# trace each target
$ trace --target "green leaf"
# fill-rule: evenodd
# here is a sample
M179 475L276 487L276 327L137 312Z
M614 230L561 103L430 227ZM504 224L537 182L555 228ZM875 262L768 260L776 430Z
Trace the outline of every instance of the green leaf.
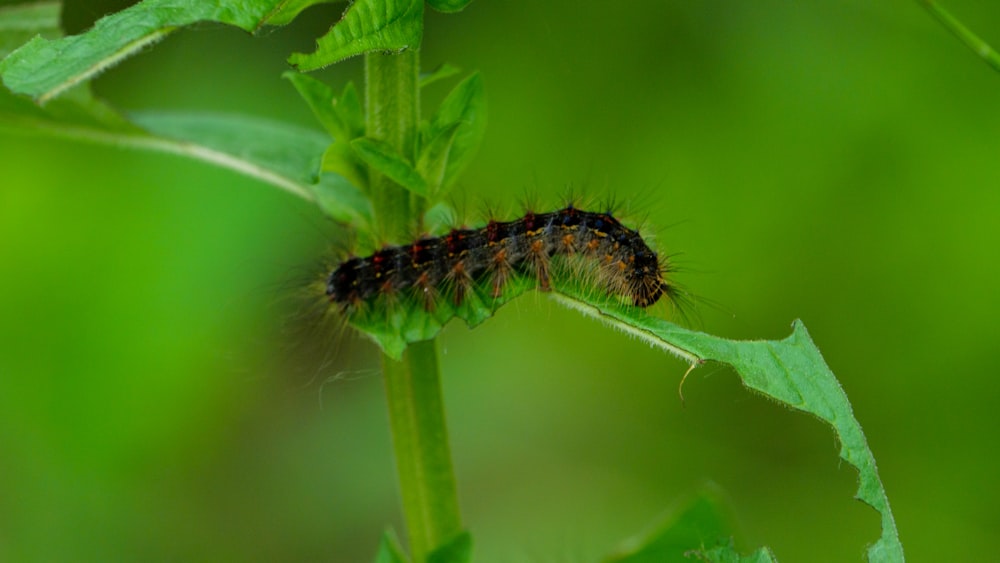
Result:
M339 97L334 100L334 108L341 121L346 125L350 140L362 136L365 131L365 117L359 96L353 82L348 82L341 93Z
M268 25L281 26L286 25L295 19L303 10L314 5L328 3L335 3L347 0L285 0L280 5L279 9L271 14L267 19L265 23Z
M429 73L421 73L419 79L419 87L423 88L433 83L456 75L461 72L460 68L449 63L444 63Z
M351 141L351 146L360 159L370 166L374 170L380 172L408 190L425 198L428 196L428 187L426 182L407 160L401 155L388 143L364 137Z
M721 490L716 485L707 485L697 495L666 514L653 528L651 532L629 540L619 552L605 559L603 563L646 563L689 562L688 552L730 545L733 527L728 504Z
M456 86L449 94L438 109L426 130L425 145L433 143L450 129L457 126L450 148L441 185L441 196L451 187L474 156L485 134L486 120L486 96L481 76L478 72L472 74Z
M290 81L307 104L319 122L331 135L335 139L341 139L350 140L350 136L348 128L334 108L335 101L332 89L321 81L310 76L293 71L283 72L282 77Z
M357 189L333 175L322 175L316 180L319 162L330 138L319 132L273 121L234 115L165 113L140 113L132 115L134 124L96 100L56 99L42 108L0 87L0 128L14 133L51 136L137 149L171 153L199 160L252 177L319 205L332 218L361 227L370 225L372 212L369 202Z
M39 1L0 7L0 60L36 35L49 39L58 38L61 34L59 25L60 21L61 1Z
M405 555L394 532L390 529L383 533L375 559L375 563L409 563Z
M367 171L349 142L336 141L326 149L323 155L321 167L323 171L340 175L363 192L368 193L368 182Z
M371 232L373 212L370 200L348 179L337 174L321 173L318 183L312 185L311 190L321 211L334 220L356 228L360 231Z
M317 49L311 54L296 53L289 58L289 62L301 70L313 70L333 64L347 58L369 52L396 52L420 47L423 29L423 0L356 0L348 9L341 20L316 42Z
M441 12L448 13L454 13L462 10L473 0L428 0L428 4L430 4L432 8Z
M881 516L882 536L867 549L870 562L902 562L904 557L895 522L871 452L845 393L828 367L800 321L794 321L792 335L781 341L734 341L686 329L651 315L644 310L622 304L619 298L598 293L564 279L570 276L553 276L551 297L558 302L639 338L696 366L712 361L731 366L746 386L793 408L813 414L833 427L841 444L840 456L859 471L859 486L856 498L873 507ZM490 317L500 306L536 285L536 281L528 275L514 275L499 297L494 297L487 283L473 283L460 306L447 299L438 299L429 311L415 299L402 299L387 311L381 306L363 307L350 316L350 324L372 337L388 356L398 360L408 343L434 338L449 320L457 316L473 327Z
M427 563L467 563L471 560L472 544L471 536L467 531L463 531L455 536L443 545L438 547L428 554Z
M192 115L143 113L134 116L134 121L159 137L178 141L195 156L278 185L311 201L317 202L325 213L337 221L358 225L368 225L371 219L371 211L367 200L356 188L332 175L321 175L317 178L321 158L330 142L329 137L321 133L287 124L242 116L203 114Z
M86 81L122 60L156 42L180 27L204 21L212 21L233 25L248 31L254 31L264 24L271 13L281 4L282 0L222 0L211 2L196 0L145 0L140 3L98 20L92 29L82 34L53 40L36 37L0 62L0 75L7 87L16 93L27 94L42 104L75 85Z
M17 96L0 86L0 127L16 132L53 135L78 138L85 138L93 132L99 135L111 133L141 133L141 129L130 123L121 115L105 104L91 97L85 88L73 89L73 96L54 101L42 109L23 96Z
M859 486L856 498L874 508L881 516L882 537L867 549L869 562L900 562L905 559L887 496L878 475L874 457L868 446L860 425L854 416L848 398L811 339L804 325L798 320L794 322L792 335L782 341L734 341L684 329L640 310L625 307L610 300L588 297L576 287L554 294L553 298L563 304L646 341L695 365L713 361L728 365L736 371L745 386L795 409L813 414L833 427L841 444L840 457L859 470Z
M690 557L688 561L695 559L707 562L716 563L774 563L776 560L768 548L761 548L749 555L743 555L733 549L732 546L718 546L713 548L705 550L696 550L689 553Z
M335 97L331 88L323 82L310 76L293 71L286 71L282 76L291 82L310 108L317 119L335 140L349 141L363 134L364 128L364 116L359 97L353 83L348 82L339 98Z
M723 563L770 563L774 561L772 554L767 548L761 548L747 556L742 554L733 547L733 520L727 499L718 487L710 484L705 487L693 498L676 510L669 512L650 532L629 540L618 553L605 559L603 563L686 563L694 560Z
M455 124L450 128L442 131L423 148L418 159L416 170L423 177L427 184L430 199L435 199L443 187L449 158L460 124Z

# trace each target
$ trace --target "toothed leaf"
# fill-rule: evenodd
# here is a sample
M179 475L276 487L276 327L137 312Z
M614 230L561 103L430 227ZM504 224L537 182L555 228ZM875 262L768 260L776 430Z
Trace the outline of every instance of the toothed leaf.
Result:
M0 77L12 92L29 95L38 102L45 102L76 85L85 82L124 59L140 51L181 27L205 21L212 21L236 26L247 31L256 31L284 0L219 0L212 2L197 0L145 0L138 4L102 18L89 30L83 34L54 39L36 37L0 61Z
M313 70L333 64L347 58L370 52L397 52L407 49L419 49L423 30L423 0L356 0L348 9L341 20L332 27L330 31L316 41L316 50L309 54L296 53L289 58L289 62L301 70Z

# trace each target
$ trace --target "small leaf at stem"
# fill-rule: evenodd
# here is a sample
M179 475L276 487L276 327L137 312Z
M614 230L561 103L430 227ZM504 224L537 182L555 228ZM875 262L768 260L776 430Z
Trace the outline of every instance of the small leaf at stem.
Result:
M428 4L433 8L438 11L446 13L454 13L463 10L473 0L428 0Z
M419 80L419 87L423 88L437 81L456 75L461 72L460 68L447 62L443 63L434 70L428 73L421 73Z
M365 116L357 90L352 82L348 82L338 98L334 99L334 108L341 120L347 127L347 131L349 135L349 139L352 140L363 135L365 128Z
M388 177L401 186L414 193L425 198L428 196L428 186L426 182L408 161L401 155L388 143L364 137L351 141L351 146L358 157L372 168Z
M472 541L471 536L467 531L463 531L451 539L428 554L427 563L467 563L471 560L472 546Z
M450 153L460 124L456 123L449 128L442 131L421 149L421 153L417 163L417 171L427 182L429 197L432 201L437 199L443 185Z
M409 561L405 555L394 532L390 529L383 533L375 559L375 563L408 563Z
M447 162L441 183L441 195L447 192L474 156L485 134L486 122L486 96L481 76L478 72L472 74L456 86L444 100L431 120L426 133L425 143L431 143L443 133L453 127L458 126L448 152Z
M282 77L290 81L305 101L319 122L331 135L335 140L349 140L350 138L348 126L343 122L339 114L334 108L335 101L332 89L321 81L310 76L293 71L283 72Z
M339 97L335 97L331 88L323 82L304 74L293 71L289 71L281 75L292 83L320 122L336 140L349 141L364 134L364 115L359 96L353 82L348 82Z
M289 62L301 70L313 70L333 64L347 58L370 52L396 52L420 47L423 29L423 0L358 0L351 4L341 20L331 28L329 32L316 41L317 50L310 54L295 53L289 58Z
M368 187L368 179L367 172L359 158L349 142L339 141L334 141L323 154L321 167L322 171L335 173L343 177L363 192L367 193Z

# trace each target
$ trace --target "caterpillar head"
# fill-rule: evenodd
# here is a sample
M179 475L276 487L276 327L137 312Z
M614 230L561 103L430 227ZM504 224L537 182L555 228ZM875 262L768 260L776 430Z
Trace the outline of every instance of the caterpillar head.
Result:
M644 308L656 303L663 294L670 289L663 277L661 267L655 252L644 250L636 253L632 271L629 280L630 289L629 294L633 296L633 301L636 306Z

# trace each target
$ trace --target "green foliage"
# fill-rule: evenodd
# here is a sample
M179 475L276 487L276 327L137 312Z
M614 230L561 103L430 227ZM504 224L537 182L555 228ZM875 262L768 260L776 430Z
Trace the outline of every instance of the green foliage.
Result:
M391 530L387 530L382 536L375 559L375 563L409 563L403 551L395 534Z
M277 11L272 13L267 20L267 24L279 26L288 24L296 18L302 11L311 6L319 4L343 2L347 0L284 0L280 5Z
M424 88L436 82L456 75L460 73L461 69L449 63L443 63L431 72L420 74L419 83L420 88Z
M474 156L485 134L487 108L485 91L480 73L473 73L454 88L445 99L424 130L422 136L424 148L421 153L418 164L432 190L439 197L443 197Z
M330 134L336 140L353 139L356 135L337 109L333 90L323 82L304 74L289 71L281 75L291 82L320 123Z
M813 414L833 427L841 444L840 457L860 471L857 498L880 512L882 533L879 540L868 548L868 561L904 561L903 552L895 522L870 449L845 393L826 364L801 321L794 321L792 335L781 341L733 341L682 328L633 308L628 308L610 300L592 297L572 287L553 296L562 304L603 321L612 326L642 339L696 365L709 361L727 364L738 374L745 386L792 408Z
M90 31L79 35L57 39L34 38L0 62L0 73L6 86L15 93L26 94L43 103L74 86L90 79L127 57L158 41L179 27L206 21L212 21L236 26L248 31L255 31L262 26L281 4L283 0L233 0L221 2L205 2L197 0L145 0L139 4L100 19Z
M725 364L734 369L746 386L792 408L813 414L833 427L841 443L840 456L859 471L860 481L857 498L879 511L882 522L882 537L868 549L869 561L903 561L903 554L894 520L870 450L845 394L801 323L795 321L792 335L782 341L734 341L683 328L605 295L598 294L572 282L553 276L553 297L560 303L644 340L697 366L709 361ZM428 312L420 302L404 300L389 311L376 307L361 310L352 317L352 324L372 337L390 357L399 358L409 343L433 338L452 317L459 317L472 327L486 320L502 305L524 292L534 288L535 281L527 276L514 276L501 297L493 298L489 284L475 284L460 306L441 300Z
M61 2L53 1L46 1L0 7L0 22L3 22L4 29L0 36L0 59L1 59L36 35L46 38L55 38L60 36L59 21Z
M742 556L732 546L734 531L730 515L731 510L719 488L711 485L703 488L696 496L662 518L649 533L629 540L620 552L605 559L603 563L684 563L699 559L705 561L760 562L771 562L769 552L763 548L750 556Z
M293 54L288 61L301 70L313 70L333 64L347 58L370 52L398 51L419 48L423 30L423 0L358 0L352 4L342 19L325 35L317 40L317 50L310 54Z
M427 183L413 167L411 163L391 145L385 142L370 138L362 137L351 142L351 146L357 156L372 169L385 175L398 184L417 195L426 198L428 197L428 188Z
M441 201L470 162L483 139L486 123L486 96L481 75L473 72L451 91L429 121L421 124L415 152L409 155L384 139L365 136L365 114L355 87L349 83L337 97L327 84L294 71L285 74L311 109L326 133L249 117L213 114L135 113L127 118L91 96L86 82L103 71L182 26L211 20L253 32L268 24L284 25L316 1L234 0L208 3L191 0L148 0L102 19L91 30L73 37L58 38L58 2L41 2L0 9L5 26L0 38L0 75L6 87L0 89L0 127L25 133L49 135L178 154L246 174L317 204L328 216L370 235L382 211L372 200L371 174L382 174L421 202L414 209L430 209L440 215ZM846 396L801 323L795 321L792 335L781 341L734 341L688 330L568 282L554 285L553 296L558 302L636 336L697 366L710 361L732 366L747 387L792 408L810 413L832 426L841 444L840 456L860 472L859 499L879 511L883 536L867 550L869 561L903 561L903 554L896 527L872 454ZM534 279L516 276L498 298L483 284L476 285L459 306L442 300L431 310L415 300L405 300L397 307L364 306L350 317L351 324L371 337L390 359L419 355L427 373L438 370L431 340L455 316L473 327L485 321L503 304L535 286ZM315 53L291 55L290 62L302 70L316 69L355 55L418 48L423 34L423 2L419 0L358 0L318 43ZM731 532L712 495L699 498L629 552L607 561L624 563L673 560L691 555L708 561L771 561L765 549L744 558L730 547ZM432 533L425 539L431 563L465 563L471 558L471 537L464 531L438 546ZM375 561L385 563L407 561L394 536L385 534ZM435 456L447 455L447 442L440 436L408 442L417 450L441 450ZM421 87L457 74L456 68L446 65L420 79ZM449 13L465 8L468 0L430 0L432 8ZM441 492L432 485L420 493L433 497ZM437 474L443 482L449 478L450 466ZM956 29L940 8L934 13ZM424 412L409 412L418 425ZM416 487L404 486L404 497ZM958 34L969 44L971 34Z
M436 10L447 13L454 13L463 10L467 5L471 3L471 0L428 0L428 3Z
M472 545L472 540L469 532L463 531L430 553L427 558L427 563L467 563L471 561Z
M713 548L705 550L697 550L691 553L692 557L698 560L714 563L772 563L776 561L768 548L761 548L749 555L743 555L735 551L730 546L718 546Z
M319 172L321 158L330 142L329 137L317 132L291 125L238 115L160 113L136 113L132 115L134 122L155 137L146 141L162 146L162 150L188 155L229 168L285 189L316 203L330 218L361 228L368 228L373 218L370 203L356 187L337 175Z

